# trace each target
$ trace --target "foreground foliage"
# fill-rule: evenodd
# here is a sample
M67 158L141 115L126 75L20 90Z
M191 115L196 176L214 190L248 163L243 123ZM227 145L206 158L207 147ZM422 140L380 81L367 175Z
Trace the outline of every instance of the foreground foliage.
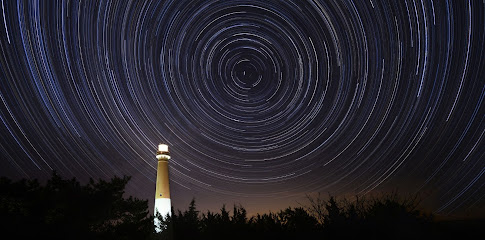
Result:
M123 197L125 187L130 178L126 176L122 178L115 177L108 181L100 180L96 182L92 180L84 186L74 179L67 180L54 173L51 179L42 187L37 180L22 180L15 182L5 178L0 178L0 229L4 236L15 236L8 239L174 239L178 240L191 239L251 239L402 239L472 239L478 234L485 236L483 229L485 221L470 221L466 222L454 221L440 222L434 221L432 215L425 214L418 208L418 197L401 198L395 193L375 197L361 198L342 198L315 196L308 196L306 206L290 207L280 211L261 214L249 217L245 208L237 204L228 210L224 205L218 212L199 212L194 198L185 211L173 210L171 216L157 216L161 221L162 232L156 234L154 226L154 217L149 214L148 201L130 197Z
M218 213L210 212L200 213L196 208L194 199L190 204L188 210L173 212L171 217L166 217L162 224L165 229L159 237L163 239L290 239L351 239L363 238L368 239L421 239L428 238L432 235L431 228L432 216L417 210L417 203L416 198L400 200L396 194L390 194L376 198L368 199L357 198L353 201L346 199L339 201L334 197L330 196L328 201L319 196L315 198L308 197L309 206L304 207L288 208L275 213L269 213L261 214L248 218L245 209L241 206L233 206L232 214L223 206Z
M22 239L143 239L148 237L152 232L153 223L148 211L148 201L131 197L123 198L124 189L130 178L126 176L122 178L115 177L108 181L100 180L96 183L92 178L87 185L83 186L75 179L67 180L62 178L54 172L52 177L45 186L41 186L37 180L22 180L15 182L5 178L0 178L0 226L4 236L15 236Z

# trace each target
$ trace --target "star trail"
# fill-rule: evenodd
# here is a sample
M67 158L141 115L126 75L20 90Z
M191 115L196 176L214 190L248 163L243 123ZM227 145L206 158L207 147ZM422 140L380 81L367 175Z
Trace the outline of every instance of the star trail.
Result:
M411 193L421 193L436 214L461 214L484 208L485 190L485 3L481 1L432 1L428 0L382 1L265 0L201 1L11 1L1 0L2 14L0 28L0 176L48 179L54 169L66 177L75 177L83 181L125 175L133 176L127 191L132 195L152 201L155 188L157 143L167 143L171 149L170 171L173 206L182 208L195 196L201 209L220 207L222 203L240 203L255 211L293 205L307 194L319 192L337 195L361 195L395 189Z

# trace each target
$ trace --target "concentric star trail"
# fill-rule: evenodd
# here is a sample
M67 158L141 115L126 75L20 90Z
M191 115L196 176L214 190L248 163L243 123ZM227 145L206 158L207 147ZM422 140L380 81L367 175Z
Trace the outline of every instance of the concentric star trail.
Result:
M75 177L83 181L123 174L133 176L128 192L142 198L153 199L156 160L154 156L157 144L163 141L170 146L172 158L170 165L171 183L175 207L182 207L193 197L200 199L202 209L236 200L251 207L290 204L309 193L360 194L399 189L409 192L425 192L434 212L445 214L457 214L484 207L485 161L485 5L483 1L394 1L252 0L214 1L168 0L164 1L44 1L3 1L0 29L0 137L0 175L16 178L24 177L47 179L54 169L66 177Z

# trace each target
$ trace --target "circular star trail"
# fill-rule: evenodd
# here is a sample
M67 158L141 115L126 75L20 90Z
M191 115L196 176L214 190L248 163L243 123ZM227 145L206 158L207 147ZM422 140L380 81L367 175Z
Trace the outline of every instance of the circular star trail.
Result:
M201 199L202 208L212 203L236 200L254 207L289 202L315 192L329 192L333 194L364 194L395 189L411 192L423 192L436 213L456 214L484 207L485 183L485 94L484 3L480 1L314 1L148 1L82 2L70 1L18 2L2 0L0 72L0 174L9 177L48 178L52 170L83 180L125 175L133 176L128 191L136 196L151 199L154 191L156 145L162 141L170 146L172 158L170 165L171 185L176 207L194 197Z

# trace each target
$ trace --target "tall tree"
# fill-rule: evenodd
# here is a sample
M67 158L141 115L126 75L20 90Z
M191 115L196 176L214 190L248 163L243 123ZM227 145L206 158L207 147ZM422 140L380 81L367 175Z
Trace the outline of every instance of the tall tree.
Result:
M153 230L152 219L148 211L148 201L130 197L124 199L124 189L130 178L126 176L121 178L116 176L109 181L100 180L96 182L91 179L89 183L83 186L75 179L66 180L54 172L50 180L48 180L45 186L41 186L37 180L22 180L15 182L5 178L0 178L0 224L3 233L19 238L66 239L145 239Z

